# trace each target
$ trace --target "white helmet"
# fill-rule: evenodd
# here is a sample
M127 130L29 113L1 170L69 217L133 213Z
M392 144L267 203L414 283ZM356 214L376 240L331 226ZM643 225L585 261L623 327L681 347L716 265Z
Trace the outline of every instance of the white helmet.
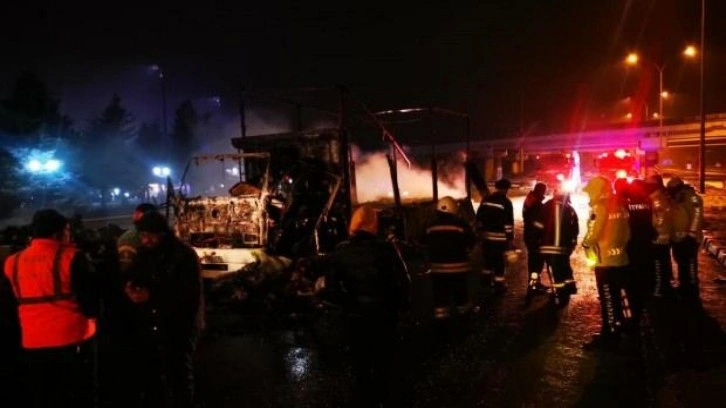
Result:
M439 199L437 203L436 210L445 213L456 214L458 209L458 204L455 199L449 196L446 196L440 199Z

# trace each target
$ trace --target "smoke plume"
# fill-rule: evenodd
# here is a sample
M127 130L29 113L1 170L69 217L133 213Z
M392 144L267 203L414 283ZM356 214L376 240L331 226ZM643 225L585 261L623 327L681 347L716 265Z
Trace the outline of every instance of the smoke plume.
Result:
M361 154L358 149L354 149L355 171L357 197L359 202L368 202L393 198L393 191L389 167L385 153L379 152L368 154ZM398 183L402 200L410 201L431 199L433 195L432 178L432 172L413 163L409 169L405 161L399 159L397 163ZM438 189L439 198L448 195L458 199L466 195L465 190L464 171L463 166L459 165L439 166Z

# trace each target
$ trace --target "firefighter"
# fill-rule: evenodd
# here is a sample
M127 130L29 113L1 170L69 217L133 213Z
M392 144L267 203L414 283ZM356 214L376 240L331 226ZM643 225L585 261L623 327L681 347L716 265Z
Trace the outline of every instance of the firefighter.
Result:
M530 278L530 284L536 287L541 287L540 278L540 274L544 265L544 257L540 254L539 249L542 232L542 228L535 225L535 222L541 217L541 213L546 192L546 185L543 183L537 183L532 191L527 194L523 206L522 213L524 228L524 242L527 249L528 266L528 270Z
M632 327L637 327L644 306L652 290L652 279L655 273L654 259L652 250L653 242L657 235L653 223L653 204L643 180L637 179L632 181L627 192L630 231L631 235L627 248L631 269L629 276L630 295L632 314Z
M679 285L678 290L682 295L697 298L699 294L699 284L697 262L699 243L702 239L703 209L702 199L690 185L686 185L680 178L674 177L668 183L667 187L669 194L673 201L673 256L677 263Z
M325 258L321 266L325 272L325 285L322 296L341 308L349 337L354 369L361 395L361 400L366 400L365 406L378 406L387 401L389 377L397 340L397 325L400 312L407 306L409 285L407 276L393 245L377 237L378 231L378 217L376 211L368 206L360 206L351 217L349 239L339 244L334 251Z
M610 182L605 177L597 176L591 179L583 190L589 196L591 210L588 222L588 229L582 243L589 265L594 267L598 292L601 306L602 331L594 335L592 341L586 344L584 348L605 347L614 345L619 338L623 321L627 313L627 295L624 291L623 282L628 270L629 259L625 248L630 237L629 216L627 209L613 193Z
M466 314L471 308L467 286L467 276L470 271L469 252L475 243L475 237L470 225L457 216L458 204L452 197L447 196L440 199L437 204L435 218L432 224L427 228L423 243L428 250L432 279L434 302L434 319L444 319L450 317L450 309L452 297L458 314Z
M647 183L650 194L649 197L652 202L652 212L653 214L652 223L656 232L656 236L653 242L652 250L654 261L654 273L652 285L652 296L656 299L672 295L672 290L671 281L673 277L671 258L671 246L673 222L672 217L672 200L668 193L660 175L654 175L647 178Z
M25 405L41 407L62 406L93 407L95 396L92 341L96 332L95 320L100 304L96 280L92 268L85 255L70 243L70 226L67 219L56 210L47 209L36 212L33 218L33 238L28 248L8 258L4 265L4 272L11 284L17 302L22 335L23 358L26 370L28 398Z
M570 202L569 194L562 192L556 192L552 199L546 202L543 206L540 217L535 222L536 226L542 231L542 237L538 250L551 269L554 281L553 285L556 290L563 290L567 294L574 294L577 290L570 261L570 257L576 246L579 230L578 217Z
M476 215L477 229L482 241L482 253L484 266L481 272L484 285L491 281L491 275L495 275L493 281L495 288L502 290L506 288L505 281L505 252L514 249L514 220L512 203L507 197L508 191L511 187L511 182L506 179L500 179L495 184L496 191L482 200Z

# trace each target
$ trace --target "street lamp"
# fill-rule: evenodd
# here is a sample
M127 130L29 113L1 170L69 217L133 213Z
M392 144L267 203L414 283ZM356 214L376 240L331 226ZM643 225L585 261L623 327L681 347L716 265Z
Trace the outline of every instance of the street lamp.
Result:
M48 190L49 188L48 177L61 169L63 162L57 159L51 158L43 162L35 158L28 161L25 166L30 173L39 175L45 175L46 177L43 181L43 192L42 205L45 206L47 202Z
M33 173L38 174L42 173L47 174L51 174L56 172L61 168L63 163L59 160L55 159L50 159L44 162L37 159L31 159L26 165L27 170Z
M156 166L152 168L152 172L154 176L160 177L165 178L163 177L168 177L171 173L171 171L169 167L165 166Z
M670 96L669 92L664 90L664 70L668 63L668 61L661 64L650 61L653 66L655 67L659 74L659 110L658 114L659 124L659 133L662 133L663 121L664 116L663 101ZM640 58L638 54L633 51L626 56L625 60L626 64L633 66L638 65ZM695 57L698 53L695 47L690 45L683 50L683 55L689 58Z

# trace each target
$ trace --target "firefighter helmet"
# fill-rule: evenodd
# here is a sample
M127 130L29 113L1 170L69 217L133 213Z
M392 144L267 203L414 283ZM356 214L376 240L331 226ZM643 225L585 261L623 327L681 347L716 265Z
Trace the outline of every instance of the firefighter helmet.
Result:
M440 199L439 199L437 203L436 210L440 212L452 214L456 214L458 208L458 204L455 199L450 196L446 196Z
M374 235L378 234L378 216L375 209L366 205L357 208L353 214L350 222L349 233L352 234L358 231L364 231Z

